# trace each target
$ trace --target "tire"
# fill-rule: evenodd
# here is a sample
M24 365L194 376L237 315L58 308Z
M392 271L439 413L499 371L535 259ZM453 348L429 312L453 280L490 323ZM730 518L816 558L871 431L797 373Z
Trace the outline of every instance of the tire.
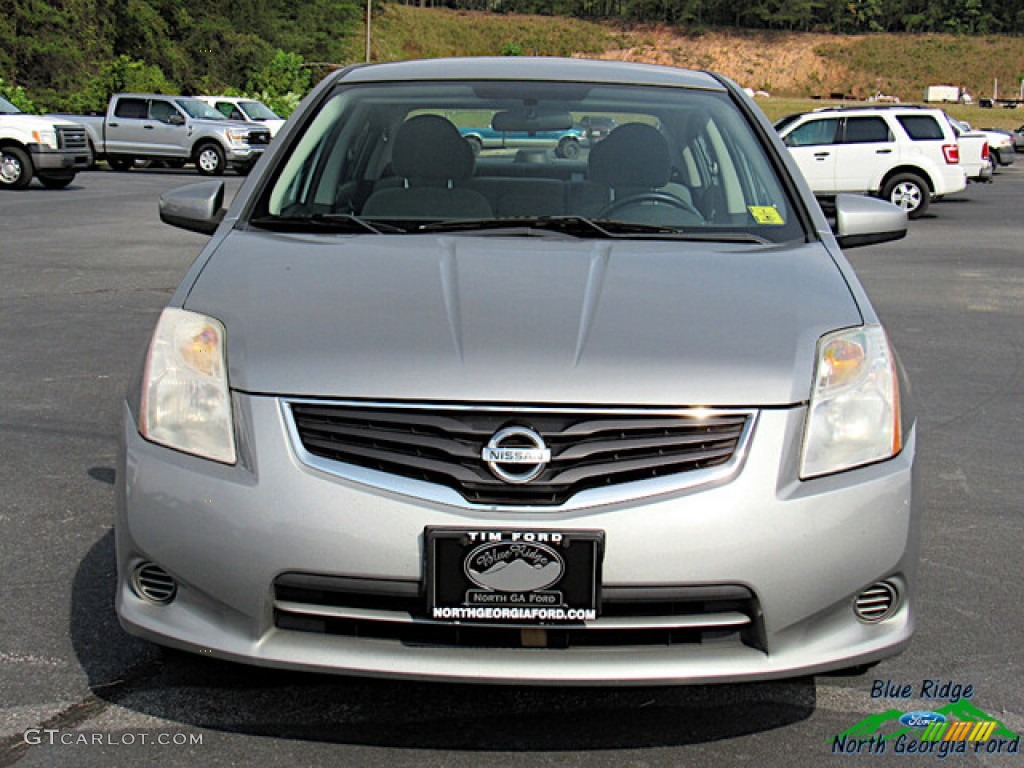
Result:
M29 155L19 147L7 146L0 149L0 188L9 189L23 189L29 186L33 177L33 167Z
M43 186L49 189L62 189L67 187L75 178L75 174L59 176L40 175L39 179Z
M559 140L556 150L557 156L567 159L574 159L578 157L580 153L580 145L578 140L572 137L564 137Z
M134 158L130 156L116 155L108 155L106 159L108 165L113 171L120 172L125 172L130 170L134 165Z
M927 183L918 175L911 173L901 173L891 178L883 187L881 197L903 209L907 212L909 218L916 219L924 215L928 208L931 194Z
M195 154L195 164L200 174L208 176L220 176L225 172L226 162L224 151L218 144L212 143L205 143L197 147Z

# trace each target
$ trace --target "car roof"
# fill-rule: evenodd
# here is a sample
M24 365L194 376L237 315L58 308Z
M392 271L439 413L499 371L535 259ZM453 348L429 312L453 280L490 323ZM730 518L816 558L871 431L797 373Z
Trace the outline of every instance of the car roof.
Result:
M802 114L818 114L830 112L849 112L854 111L877 112L894 112L905 111L914 112L935 111L942 112L943 110L939 107L915 104L863 104L859 105L835 105L816 108L811 112Z
M199 99L199 97L180 94L143 93L126 92L115 94L117 98L158 99L166 100L189 99Z
M354 66L337 72L332 76L336 81L355 82L379 82L399 80L524 80L656 85L695 88L719 91L726 91L723 82L706 72L627 62L547 57L467 57L457 58L403 61Z

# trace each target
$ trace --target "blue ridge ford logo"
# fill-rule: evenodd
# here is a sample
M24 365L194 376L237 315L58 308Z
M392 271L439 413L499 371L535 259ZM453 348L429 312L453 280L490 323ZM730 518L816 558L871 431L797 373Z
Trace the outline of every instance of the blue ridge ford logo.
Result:
M520 484L527 483L539 476L551 459L551 452L539 434L526 427L513 426L502 429L494 434L482 451L482 458L494 475L503 481L512 484ZM517 471L513 467L524 466L523 471Z
M903 715L899 719L900 723L905 726L917 728L924 728L933 722L946 722L946 717L938 712L930 711L914 711Z
M503 592L527 592L544 589L558 582L565 570L564 560L553 548L544 544L515 541L488 542L472 550L465 558L465 574L470 581L485 589Z

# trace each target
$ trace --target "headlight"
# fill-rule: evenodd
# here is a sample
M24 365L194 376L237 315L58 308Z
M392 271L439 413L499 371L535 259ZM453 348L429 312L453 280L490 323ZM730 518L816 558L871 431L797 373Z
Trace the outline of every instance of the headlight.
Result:
M225 330L220 322L205 315L168 307L162 313L149 348L142 384L140 432L146 439L177 450L229 464L236 461L232 414L225 359Z
M226 132L229 140L234 143L248 143L249 133L246 129L230 129Z
M48 129L36 130L32 132L33 137L38 144L44 145L54 149L58 148L58 143L56 129L52 127Z
M893 356L884 332L880 326L871 325L829 334L819 340L814 384L806 420L800 476L806 479L890 458L901 450L899 388Z

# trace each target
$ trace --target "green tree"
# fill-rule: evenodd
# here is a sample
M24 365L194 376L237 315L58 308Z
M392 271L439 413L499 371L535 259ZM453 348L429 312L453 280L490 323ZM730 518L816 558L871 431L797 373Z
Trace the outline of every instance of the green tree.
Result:
M37 110L36 106L30 98L23 87L5 82L3 78L0 78L0 96L6 99L23 112L30 113L35 113Z

